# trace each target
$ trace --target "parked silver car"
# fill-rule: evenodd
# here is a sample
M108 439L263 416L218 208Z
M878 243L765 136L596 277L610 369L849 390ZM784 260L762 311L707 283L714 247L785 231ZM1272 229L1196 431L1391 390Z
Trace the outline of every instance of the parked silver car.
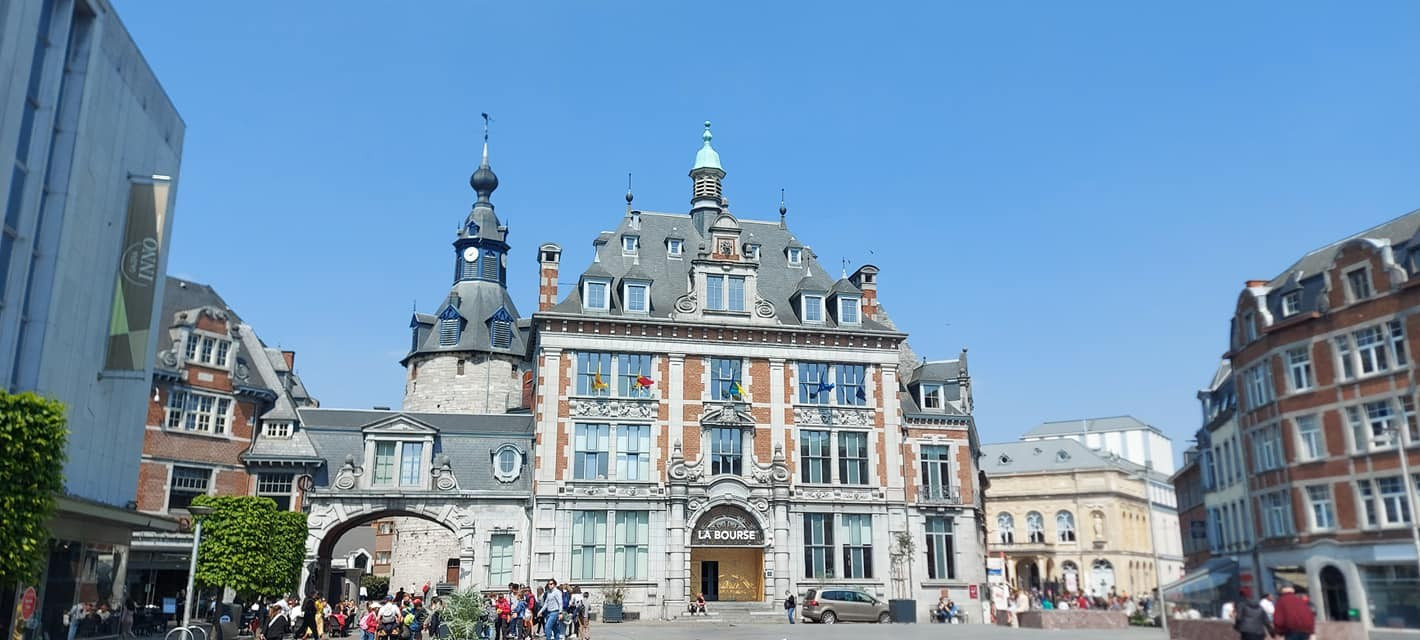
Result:
M891 621L888 604L860 589L852 588L831 588L821 590L809 589L802 600L801 614L805 619L826 624L833 624L840 621L850 621L886 623Z

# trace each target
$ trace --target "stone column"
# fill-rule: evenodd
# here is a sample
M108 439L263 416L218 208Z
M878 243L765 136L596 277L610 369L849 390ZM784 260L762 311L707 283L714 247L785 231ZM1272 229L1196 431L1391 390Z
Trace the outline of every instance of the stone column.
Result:
M887 453L885 457L888 467L886 471L887 485L886 489L896 489L900 492L904 489L905 480L902 465L902 447L901 424L899 420L899 403L895 391L898 387L897 364L883 364L881 368L883 383L878 390L886 390L881 401L884 420L884 446Z
M541 423L536 425L539 436L538 455L540 461L535 472L536 481L545 482L553 482L557 480L557 474L562 470L557 468L558 464L557 450L558 434L562 427L559 414L559 399L565 396L561 357L563 350L556 348L544 348L542 365L539 373L544 379L543 384L539 385L541 408Z
M769 363L771 400L770 398L771 416L770 423L772 438L771 447L785 447L786 432L784 420L785 399L784 376L785 360L781 358L770 358Z
M683 438L684 415L684 370L685 354L677 353L672 353L667 355L669 360L669 378L667 385L668 421L667 428L669 441L672 446Z
M771 504L774 531L772 544L774 575L773 582L774 586L773 599L783 598L785 592L791 590L793 570L792 555L792 539L790 535L789 502L789 490L787 485L774 486L774 499Z
M667 543L666 587L662 599L664 604L663 617L668 618L678 616L688 605L688 588L689 550L686 546L686 488L684 484L671 486L672 497L669 504L667 519Z

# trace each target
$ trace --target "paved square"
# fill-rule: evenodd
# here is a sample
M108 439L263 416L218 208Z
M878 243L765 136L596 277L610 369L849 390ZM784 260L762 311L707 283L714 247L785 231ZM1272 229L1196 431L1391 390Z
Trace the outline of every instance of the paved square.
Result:
M958 638L973 639L1110 640L1164 640L1165 636L1160 629L1136 628L1113 630L1047 631L976 625L905 624L901 625L853 624L826 625L804 624L791 625L755 622L711 621L641 622L618 624L594 624L591 629L593 640L854 640L860 640L864 638L902 640Z

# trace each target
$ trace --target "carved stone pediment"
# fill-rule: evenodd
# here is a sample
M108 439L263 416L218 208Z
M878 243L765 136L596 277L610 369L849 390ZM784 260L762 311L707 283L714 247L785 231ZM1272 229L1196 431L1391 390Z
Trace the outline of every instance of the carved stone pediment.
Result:
M810 426L849 426L870 427L874 425L873 410L868 408L797 406L794 409L794 417L796 424Z
M568 405L570 415L574 417L640 418L653 419L657 416L656 404L654 400L648 399L570 399Z
M748 409L748 405L741 403L706 403L701 415L698 420L701 424L707 425L730 426L753 427L755 423L753 418Z

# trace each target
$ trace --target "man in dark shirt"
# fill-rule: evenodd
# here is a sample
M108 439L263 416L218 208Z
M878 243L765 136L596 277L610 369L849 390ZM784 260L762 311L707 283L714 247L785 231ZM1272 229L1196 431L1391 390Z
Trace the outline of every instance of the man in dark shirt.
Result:
M1277 634L1281 635L1286 640L1307 640L1315 631L1315 617L1308 603L1295 593L1295 589L1289 586L1282 589L1282 594L1275 606L1273 621L1273 626Z
M319 596L319 592L313 592L306 595L302 603L302 628L300 634L302 638L312 637L319 640L319 633L317 623L319 613L316 606L316 600Z

